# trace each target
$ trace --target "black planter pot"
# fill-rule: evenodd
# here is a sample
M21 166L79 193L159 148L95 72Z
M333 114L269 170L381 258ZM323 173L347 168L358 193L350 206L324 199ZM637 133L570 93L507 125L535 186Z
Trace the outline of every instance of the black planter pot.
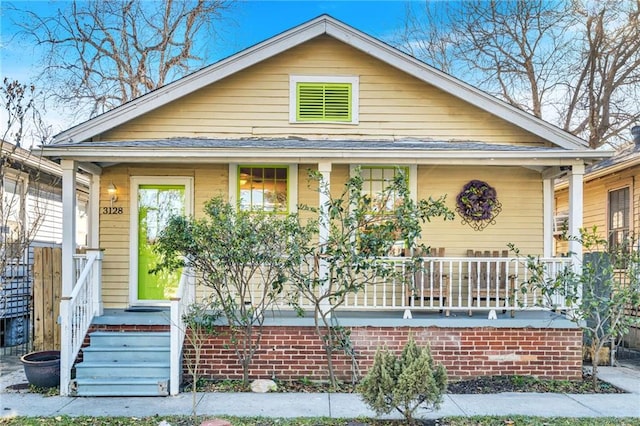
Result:
M21 357L21 361L29 384L39 387L46 388L55 387L59 386L60 378L60 351L39 351L29 353Z

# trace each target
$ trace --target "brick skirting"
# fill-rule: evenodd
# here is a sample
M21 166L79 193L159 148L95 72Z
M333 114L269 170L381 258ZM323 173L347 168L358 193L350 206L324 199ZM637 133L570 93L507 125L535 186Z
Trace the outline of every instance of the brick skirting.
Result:
M467 328L461 327L406 327L356 326L351 328L351 338L361 374L365 374L372 363L377 348L381 345L400 352L410 333L420 345L429 344L435 360L444 364L452 381L479 376L504 375L523 375L551 379L578 380L582 375L582 331L576 328L504 328L482 327ZM255 355L250 371L250 378L276 378L280 380L305 379L327 379L325 353L312 326L265 326L260 348ZM203 347L199 372L201 377L221 379L242 379L242 370L232 347L228 327L218 327L219 334L208 338ZM334 358L335 371L340 380L350 381L352 376L352 361L340 350ZM185 344L185 360L193 359L194 353L187 340Z

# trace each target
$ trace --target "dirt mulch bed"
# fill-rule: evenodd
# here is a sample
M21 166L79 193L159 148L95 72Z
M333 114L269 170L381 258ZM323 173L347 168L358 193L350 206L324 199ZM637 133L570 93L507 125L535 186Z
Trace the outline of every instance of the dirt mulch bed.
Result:
M572 394L611 393L624 393L626 392L608 383L598 380L599 389L595 391L592 384L591 376L586 375L579 381L559 380L545 380L527 376L487 376L448 384L447 393L452 394L486 394L506 392L567 393ZM308 380L300 380L298 381L277 381L278 388L276 392L300 392L305 393L334 392L355 393L355 386L351 384L341 383L337 389L331 389L328 383ZM233 380L225 380L221 381L201 381L198 385L198 391L209 392L250 392L250 388L244 387L241 381ZM190 386L186 386L184 392L189 391Z
M591 376L583 376L582 380L575 381L563 380L544 380L526 376L492 376L452 383L448 385L447 393L452 394L488 394L506 392L527 392L550 393L588 394L595 393L624 393L626 392L606 382L598 380L598 391L594 390Z

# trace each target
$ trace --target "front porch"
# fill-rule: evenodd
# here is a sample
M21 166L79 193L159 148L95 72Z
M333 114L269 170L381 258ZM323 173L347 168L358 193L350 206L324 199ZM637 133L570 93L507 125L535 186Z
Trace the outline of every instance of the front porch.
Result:
M538 305L539 297L534 292L520 293L520 286L527 282L529 273L520 258L490 257L425 257L418 273L405 274L409 259L401 257L379 259L400 271L395 277L381 280L350 296L335 316L339 325L349 329L358 367L363 373L371 365L376 349L382 345L400 350L410 334L421 344L430 345L435 359L447 366L451 381L482 375L527 375L559 379L578 379L582 374L582 335L580 330L561 313L569 308L561 299L549 300L550 305ZM62 303L63 333L76 337L77 350L67 354L68 363L61 365L70 381L61 383L61 390L68 389L77 357L89 343L87 336L96 331L125 333L148 332L168 334L169 374L165 381L169 386L165 394L177 395L185 370L183 363L192 361L195 352L186 339L182 313L196 298L195 278L188 273L183 274L179 290L170 307L120 308L101 309L95 298L102 293L100 280L102 252L97 251L78 258L78 283L71 298L65 298ZM305 316L297 316L285 299L265 314L263 338L250 373L252 378L298 379L302 377L321 380L326 379L322 342L315 333L312 307L303 301ZM242 377L242 370L233 353L229 328L221 322L218 335L209 337L201 364L201 377L234 379ZM354 359L340 352L335 359L337 378L352 381ZM568 258L541 259L550 278L571 265Z

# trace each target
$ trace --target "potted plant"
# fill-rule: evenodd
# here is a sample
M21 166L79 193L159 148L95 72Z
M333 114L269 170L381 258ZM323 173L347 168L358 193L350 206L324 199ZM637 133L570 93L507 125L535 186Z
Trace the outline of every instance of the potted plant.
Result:
M29 384L38 387L47 388L59 386L60 378L60 351L54 350L49 351L38 351L29 353L21 357L21 361Z

